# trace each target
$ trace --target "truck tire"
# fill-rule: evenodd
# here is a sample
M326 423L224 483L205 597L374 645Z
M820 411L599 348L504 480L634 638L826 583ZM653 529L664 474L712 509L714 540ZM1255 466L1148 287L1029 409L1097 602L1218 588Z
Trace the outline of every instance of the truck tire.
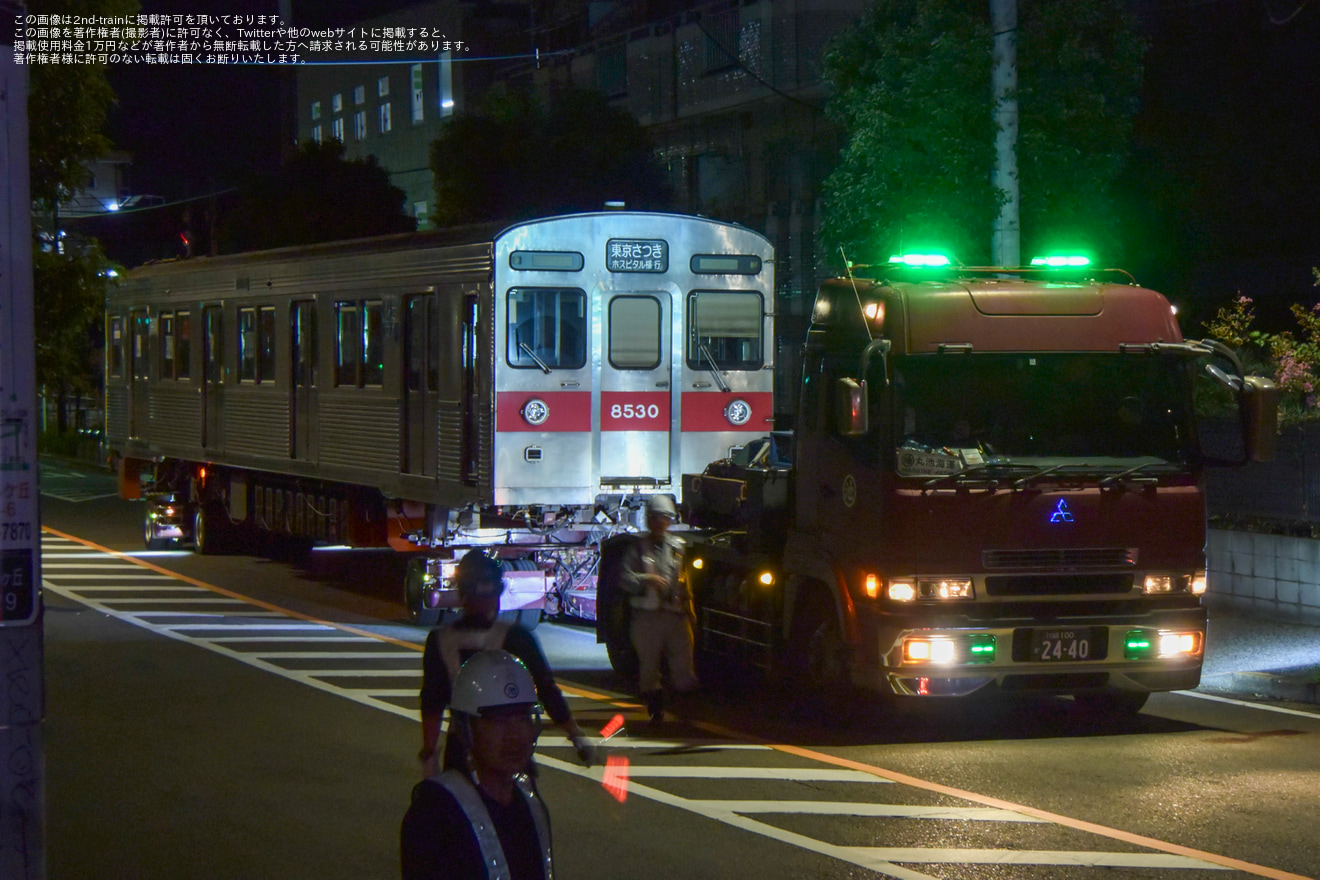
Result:
M408 560L405 573L404 588L404 598L411 622L418 626L429 628L438 624L442 609L426 607L424 603L424 591L425 559L414 558Z
M1101 718L1118 719L1131 719L1141 712L1149 697L1149 692L1100 692L1076 694L1073 701L1084 711Z
M193 533L194 551L201 555L220 555L230 552L233 525L222 508L209 504L199 505L194 515Z
M846 696L851 687L850 657L851 649L843 638L836 611L830 598L823 590L818 590L803 598L805 603L800 613L796 614L793 624L793 642L798 653L798 672L802 685L812 694L827 702L833 702Z

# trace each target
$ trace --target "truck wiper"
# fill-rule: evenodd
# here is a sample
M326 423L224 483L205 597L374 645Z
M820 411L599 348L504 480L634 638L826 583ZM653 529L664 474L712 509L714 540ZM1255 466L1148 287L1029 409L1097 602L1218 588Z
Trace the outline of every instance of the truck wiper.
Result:
M728 392L730 389L723 379L710 352L704 343L698 343L699 353L704 355L710 365L710 372L722 392Z
M1013 489L1016 491L1024 488L1032 482L1042 477L1059 471L1066 468L1091 467L1090 465L1084 464L1077 465L1071 464L1060 464L1046 468L1040 469L1017 480L1013 484Z
M1162 461L1160 462L1148 462L1128 468L1119 472L1105 477L1099 481L1099 488L1104 489L1113 486L1123 480L1151 468L1173 468L1177 466ZM1154 482L1156 478L1148 476L1139 479L1144 482Z
M967 478L979 475L983 478L986 471L1013 471L1034 466L1028 465L1023 465L1001 462L991 462L935 477L923 483L923 489L931 489L947 481L952 481L956 483L962 483Z

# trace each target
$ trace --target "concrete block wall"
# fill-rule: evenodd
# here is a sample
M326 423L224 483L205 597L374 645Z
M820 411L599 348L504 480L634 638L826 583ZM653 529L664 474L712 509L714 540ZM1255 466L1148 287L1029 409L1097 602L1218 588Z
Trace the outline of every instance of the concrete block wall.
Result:
M1320 625L1320 540L1236 531L1209 530L1207 544L1207 567L1208 575L1207 604L1211 607L1231 607L1262 617L1287 622Z

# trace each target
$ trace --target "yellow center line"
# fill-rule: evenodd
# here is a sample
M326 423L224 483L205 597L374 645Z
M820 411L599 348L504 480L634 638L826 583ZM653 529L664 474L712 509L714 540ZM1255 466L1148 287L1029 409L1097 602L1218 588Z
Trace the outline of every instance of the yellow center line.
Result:
M894 782L992 807L1016 812L1063 826L1171 854L1192 858L1274 880L1316 880L1310 877L1180 845L923 779L861 762L802 747L780 743L707 722L689 721L693 726L712 734L763 745L781 752L844 768L857 770ZM247 596L170 570L147 561L43 525L43 531L216 593L309 622L327 626L352 634L389 643L421 652L422 646L351 626L315 617ZM637 703L594 691L561 683L561 690L568 694L628 709L639 708Z

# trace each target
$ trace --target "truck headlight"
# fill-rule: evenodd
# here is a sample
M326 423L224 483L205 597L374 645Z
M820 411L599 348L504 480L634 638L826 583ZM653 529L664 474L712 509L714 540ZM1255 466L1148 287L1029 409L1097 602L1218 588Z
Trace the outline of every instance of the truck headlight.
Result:
M1194 574L1191 579L1189 588L1191 593L1195 595L1201 595L1205 593L1207 589L1207 576L1205 571L1199 571Z
M920 598L938 600L963 599L969 599L974 597L974 590L972 578L924 578L917 581L917 590Z
M914 601L917 594L915 583L909 579L895 579L888 583L886 594L891 601L906 603Z
M1175 587L1176 580L1172 575L1166 574L1149 574L1145 576L1142 588L1143 594L1164 594L1173 592Z

